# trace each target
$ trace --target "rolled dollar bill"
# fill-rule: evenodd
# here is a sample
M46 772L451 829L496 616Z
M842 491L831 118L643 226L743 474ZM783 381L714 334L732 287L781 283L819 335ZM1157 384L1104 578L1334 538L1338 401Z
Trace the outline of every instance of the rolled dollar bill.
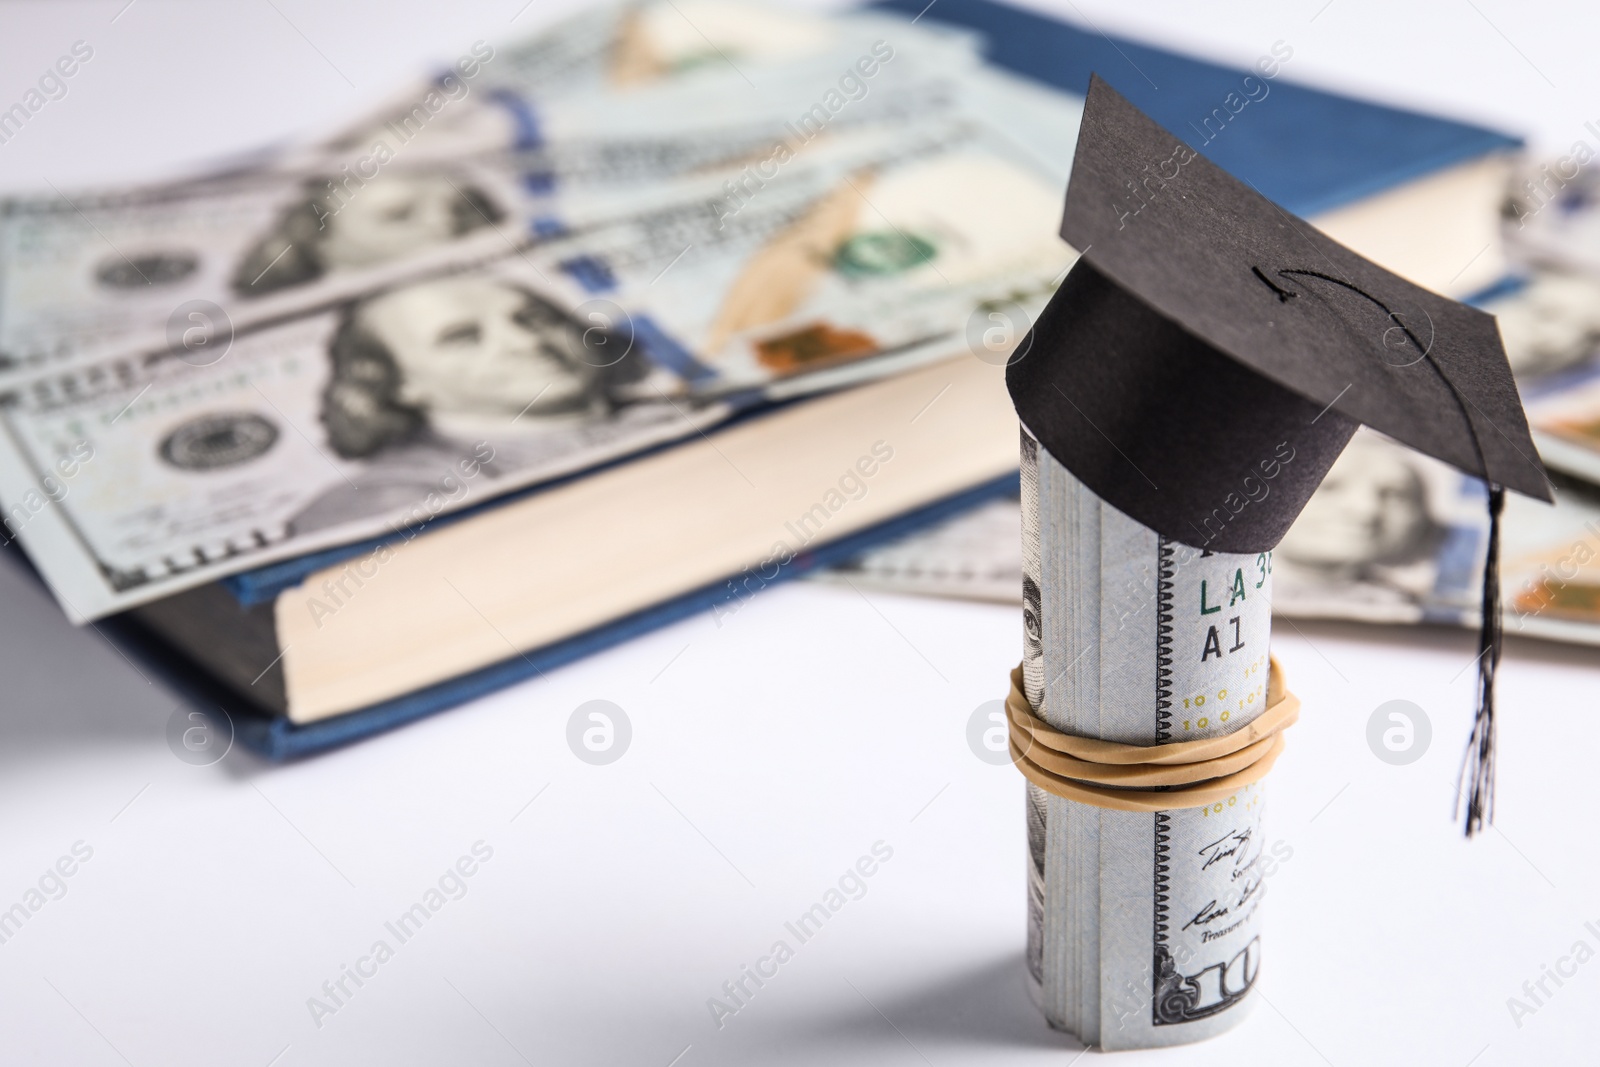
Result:
M1257 782L1209 805L1151 812L1113 810L1054 796L1030 782L1027 787L1028 917L1027 964L1032 994L1051 1025L1108 1050L1183 1044L1221 1033L1243 1019L1260 965L1263 787ZM1035 716L1065 733L1139 746L1221 737L1245 726L1267 709L1272 554L1237 555L1204 551L1169 540L1107 505L1050 456L1025 427L1021 438L1024 635L1023 690Z

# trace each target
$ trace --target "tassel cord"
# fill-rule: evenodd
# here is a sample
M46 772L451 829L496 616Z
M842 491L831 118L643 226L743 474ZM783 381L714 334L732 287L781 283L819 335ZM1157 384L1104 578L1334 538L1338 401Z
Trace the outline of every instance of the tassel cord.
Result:
M1493 823L1495 774L1495 677L1501 655L1502 639L1502 614L1499 571L1500 521L1504 503L1504 488L1490 484L1488 505L1490 518L1482 595L1482 616L1479 634L1476 715L1458 777L1456 811L1458 816L1465 801L1464 834L1469 838Z

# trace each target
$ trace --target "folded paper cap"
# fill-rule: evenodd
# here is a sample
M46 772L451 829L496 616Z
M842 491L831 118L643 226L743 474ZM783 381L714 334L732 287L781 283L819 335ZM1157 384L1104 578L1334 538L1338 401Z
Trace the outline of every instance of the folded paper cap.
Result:
M1052 456L1108 503L1172 540L1215 551L1258 552L1275 547L1360 423L1491 483L1547 500L1550 496L1493 317L1412 284L1337 243L1206 160L1094 76L1089 90L1066 201L1061 235L1083 253L1008 365L1007 384L1020 418Z
M1413 285L1335 242L1219 169L1093 76L1086 103L1060 231L1081 256L1007 366L1007 385L1020 418L1049 453L1107 503L1171 540L1214 551L1254 554L1276 546L1360 423L1488 482L1489 521L1479 641L1477 710L1460 781L1469 837L1493 817L1494 683L1501 647L1498 546L1504 488L1551 500L1493 317Z

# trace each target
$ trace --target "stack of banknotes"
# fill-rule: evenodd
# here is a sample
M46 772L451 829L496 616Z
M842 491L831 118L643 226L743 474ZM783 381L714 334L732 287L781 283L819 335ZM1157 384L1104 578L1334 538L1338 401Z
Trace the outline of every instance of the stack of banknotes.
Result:
M996 306L1038 310L1074 255L1055 235L1082 102L986 67L971 35L871 12L818 15L729 0L662 0L587 9L519 43L476 41L444 69L325 138L280 149L258 164L157 186L13 196L0 206L0 498L7 535L19 539L71 617L85 621L272 561L366 538L427 518L688 436L749 409L899 372L968 349L965 326Z
M1027 785L1028 903L1027 965L1032 995L1051 1024L1107 1051L1188 1043L1226 1030L1243 1019L1261 963L1261 904L1272 859L1261 828L1266 782L1256 782L1209 806L1153 811L1114 810L1051 794L1031 782ZM1204 552L1168 540L1106 504L1049 455L1024 427L1021 452L1022 580L1024 624L1023 691L1034 714L1056 729L1074 735L1145 746L1223 737L1248 725L1266 710L1274 578L1271 555Z
M1600 216L1600 196L1592 195L1519 223L1519 208L1507 206L1508 243L1524 260L1508 290L1481 304L1497 316L1543 461L1556 488L1555 507L1518 497L1508 498L1502 532L1501 579L1506 633L1582 644L1600 644ZM1331 618L1381 623L1432 622L1476 628L1487 534L1483 484L1362 428L1274 553L1273 610L1286 617ZM1017 537L1000 535L1023 527L1019 500L1002 500L917 535L870 551L820 580L844 579L885 589L1015 603L1023 583L1024 559Z

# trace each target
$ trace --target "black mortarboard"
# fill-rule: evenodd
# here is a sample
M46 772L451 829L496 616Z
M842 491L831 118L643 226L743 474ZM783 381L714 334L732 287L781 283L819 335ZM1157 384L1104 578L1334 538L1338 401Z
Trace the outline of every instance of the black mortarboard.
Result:
M1216 167L1095 77L1091 78L1060 234L1082 253L1007 368L1007 384L1020 418L1050 454L1107 503L1170 539L1216 552L1261 552L1276 546L1360 423L1489 483L1491 523L1481 643L1479 716L1473 739L1469 834L1492 801L1493 670L1499 654L1497 544L1502 487L1551 500L1493 317L1421 288L1344 247Z

